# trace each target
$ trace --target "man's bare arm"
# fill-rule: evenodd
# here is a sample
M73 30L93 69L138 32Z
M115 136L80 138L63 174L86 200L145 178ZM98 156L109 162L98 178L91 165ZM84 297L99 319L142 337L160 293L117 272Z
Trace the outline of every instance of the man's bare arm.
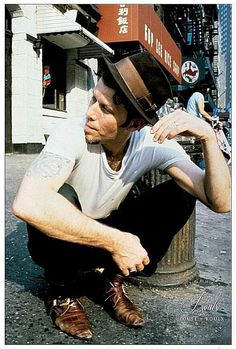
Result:
M177 181L180 186L204 203L214 211L219 212L228 212L231 208L231 179L229 169L218 145L214 131L210 125L201 119L191 115L179 109L162 118L153 126L152 131L154 137L154 141L161 143L166 139L171 139L180 134L188 136L194 136L201 141L203 148L205 164L206 169L203 171L194 164L189 161L180 161L168 167L167 172L171 176Z
M197 103L199 111L203 118L207 120L207 121L211 121L215 119L210 115L210 114L205 111L204 106L204 102L201 100L200 99Z
M139 240L136 236L102 224L84 214L60 194L57 191L64 183L72 171L74 163L68 159L44 151L34 162L26 173L13 204L13 212L18 217L32 225L49 236L54 238L71 242L100 248L108 250L112 255L114 260L125 275L129 274L129 269L136 268L140 271L149 261L147 253L140 244Z

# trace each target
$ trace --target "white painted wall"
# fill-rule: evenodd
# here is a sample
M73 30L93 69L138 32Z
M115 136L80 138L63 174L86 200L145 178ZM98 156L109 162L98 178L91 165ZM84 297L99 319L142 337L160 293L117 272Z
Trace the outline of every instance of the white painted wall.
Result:
M13 144L28 143L40 143L45 144L45 135L51 134L58 124L70 117L79 117L83 122L92 93L92 83L89 84L89 91L86 87L87 78L82 67L76 64L76 49L67 50L67 83L66 112L47 109L42 107L42 53L39 58L33 48L33 43L26 40L28 34L35 38L37 37L36 18L37 5L26 4L28 5L20 5L23 16L17 17L12 16L12 29L13 33L12 44L12 138ZM95 84L97 79L94 73L97 70L97 59L91 59L82 61L90 68L90 78Z
M87 73L86 69L76 63L77 53L76 55L76 50L68 50L67 59L67 109L69 116L78 117L82 119L84 118L87 110L88 104L90 100L92 93L92 83L88 81L88 79L93 80L96 84L96 76L91 72L97 71L97 60L93 59L87 60L83 60L83 64L84 64L89 68ZM89 71L89 76L87 75Z
M42 66L41 57L38 58L32 46L33 44L25 39L27 33L35 37L36 37L36 18L35 5L21 5L24 16L22 17L12 18L12 29L13 33L12 44L12 140L14 144L23 143L42 143L41 121L42 109L41 95L42 93L42 84L41 80L42 72Z

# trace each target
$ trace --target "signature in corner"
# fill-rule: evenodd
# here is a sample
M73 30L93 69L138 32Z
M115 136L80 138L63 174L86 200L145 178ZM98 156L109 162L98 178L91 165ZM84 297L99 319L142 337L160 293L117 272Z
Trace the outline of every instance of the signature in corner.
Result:
M197 315L206 315L206 312L210 312L217 311L219 310L218 301L219 301L218 298L214 301L213 302L211 297L211 300L204 291L198 298L195 303L191 306L192 310L191 309L191 314Z

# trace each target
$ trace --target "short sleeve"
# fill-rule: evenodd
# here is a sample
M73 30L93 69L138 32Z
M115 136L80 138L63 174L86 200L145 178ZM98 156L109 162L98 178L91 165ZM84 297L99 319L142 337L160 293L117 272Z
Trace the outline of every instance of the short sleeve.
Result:
M157 147L156 152L158 152L160 156L157 156L158 160L158 168L163 171L169 166L179 161L183 161L183 160L187 161L191 161L190 156L189 156L178 142L174 140L166 140L165 142L158 146Z
M195 92L194 96L196 101L198 102L200 100L204 102L204 98L203 94L199 92Z
M45 146L42 152L49 152L58 155L62 156L75 162L80 160L82 156L86 143L84 132L80 119L76 118L71 118L62 122L49 137Z

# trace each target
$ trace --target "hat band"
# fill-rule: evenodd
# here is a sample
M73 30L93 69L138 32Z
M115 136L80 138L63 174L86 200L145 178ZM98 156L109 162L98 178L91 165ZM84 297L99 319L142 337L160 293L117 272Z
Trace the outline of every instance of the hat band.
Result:
M138 72L133 64L129 58L130 57L126 57L115 64L116 68L133 96L144 112L154 111L158 110L156 104L152 102L151 95Z

